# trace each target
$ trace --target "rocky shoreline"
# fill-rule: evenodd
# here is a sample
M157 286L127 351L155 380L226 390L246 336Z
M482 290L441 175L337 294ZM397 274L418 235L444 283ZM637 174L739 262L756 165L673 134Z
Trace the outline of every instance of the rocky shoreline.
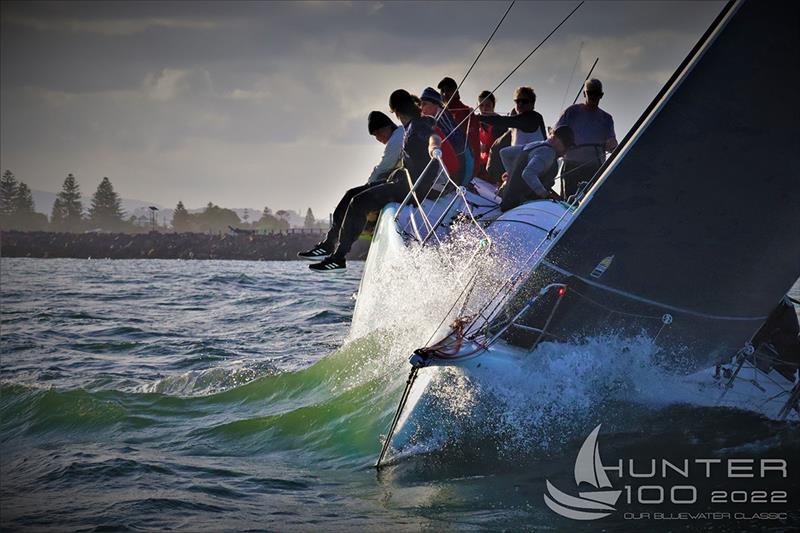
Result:
M322 232L305 230L288 230L290 231L261 234L239 234L163 233L155 232L140 234L112 233L72 233L5 231L0 232L0 256L4 257L121 259L270 260L297 260L296 253L310 248L322 238ZM350 254L351 259L365 259L370 241L358 240Z

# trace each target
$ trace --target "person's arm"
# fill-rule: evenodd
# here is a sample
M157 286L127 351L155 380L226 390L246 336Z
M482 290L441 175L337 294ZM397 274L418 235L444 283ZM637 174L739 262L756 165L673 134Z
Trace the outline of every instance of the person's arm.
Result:
M501 115L476 115L482 123L505 128L519 128L524 130L529 124L524 115L503 116Z
M522 172L521 176L528 186L541 198L546 198L550 196L550 192L540 181L539 176L549 168L554 162L555 153L553 150L541 149L536 149L531 154L528 163Z
M537 113L538 117L538 128L541 132L542 136L543 139L547 139L548 137L547 131L544 122L543 118L541 114Z
M367 181L368 184L378 183L384 180L389 173L397 167L399 161L402 156L403 146L403 139L402 134L396 135L397 131L402 131L398 127L391 136L386 144L380 161L373 169Z
M605 147L606 151L611 152L618 146L618 143L615 134L614 126L613 122L613 118L609 116L610 126L610 137L606 140Z
M439 150L439 156L441 156L441 148L442 140L440 136L434 133L429 137L428 150L428 155L433 159L435 150Z

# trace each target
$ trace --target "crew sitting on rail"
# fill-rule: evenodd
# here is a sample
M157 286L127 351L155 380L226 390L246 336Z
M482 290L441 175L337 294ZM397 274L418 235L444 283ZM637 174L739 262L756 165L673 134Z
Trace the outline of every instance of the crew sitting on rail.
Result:
M568 198L576 193L580 182L590 181L605 160L605 151L613 151L617 146L613 120L610 114L599 108L599 102L603 95L602 83L597 78L585 81L584 90L584 103L573 105L564 110L555 126L570 126L574 132L576 145L565 154L561 176L564 188L564 197Z
M510 116L479 116L480 121L486 124L510 128L511 132L511 145L501 150L500 154L505 170L510 173L523 147L533 142L544 141L547 137L543 116L534 110L536 98L534 90L526 85L516 89L514 98L516 115Z
M499 144L495 146L496 141L509 130L501 126L484 123L479 121L480 155L477 176L487 182L499 185L501 176L504 170L500 161L499 150L505 146ZM499 116L495 111L496 100L494 94L487 90L479 92L478 99L478 114L483 117L490 116Z
M530 200L541 199L557 199L561 198L552 190L558 170L557 158L563 156L574 144L574 134L569 126L561 126L556 128L546 140L530 143L523 147L515 164L501 193L502 199L500 206L502 212L510 210Z
M463 135L457 130L448 138L449 134L455 129L455 123L451 114L442 108L442 100L438 93L432 88L428 87L423 91L419 105L423 116L435 118L439 115L439 120L434 125L434 133L439 136L440 141L437 145L441 147L443 163L453 181L459 185L462 181L465 167L463 155L459 156L455 148L454 139L463 139ZM436 187L440 190L445 189L448 185L437 180Z
M470 150L466 151L466 146L456 145L457 152L465 154L465 179L464 183L468 183L471 179L477 175L477 168L480 155L480 141L479 122L473 114L474 109L461 102L458 85L453 78L445 77L437 85L447 110L451 113L461 130L465 135Z
M431 162L428 153L429 143L438 141L438 136L434 132L434 118L422 116L419 107L409 93L401 88L390 94L389 107L404 126L402 167L394 171L385 182L374 186L356 195L350 200L342 221L336 248L331 255L320 262L310 265L310 269L321 272L339 271L346 268L346 255L366 224L368 212L381 209L390 202L402 202L410 190L409 181L416 184L421 179L416 190L421 196L426 195L439 172L438 162Z
M399 127L386 115L379 111L371 111L368 116L368 131L377 141L385 145L382 157L379 162L373 169L367 180L366 184L349 189L343 196L333 212L331 226L324 240L317 244L311 250L297 253L298 257L309 260L321 260L332 254L338 241L342 223L351 200L356 196L378 185L385 183L395 169L400 167L402 163L403 147L403 128Z

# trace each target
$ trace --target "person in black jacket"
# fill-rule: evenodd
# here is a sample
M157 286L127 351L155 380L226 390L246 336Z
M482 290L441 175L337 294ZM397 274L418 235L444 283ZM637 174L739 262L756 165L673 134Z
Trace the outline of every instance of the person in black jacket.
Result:
M351 199L341 225L336 249L329 257L308 267L312 270L322 272L338 271L346 268L346 255L366 225L368 212L381 209L388 203L402 201L410 191L409 182L415 183L420 179L424 180L416 190L423 196L432 185L438 173L438 163L428 164L430 160L429 151L438 146L442 140L432 132L436 121L431 117L422 116L420 109L412 96L406 90L398 89L390 96L389 105L391 110L404 126L403 151L403 167L395 171L385 183L370 188L356 195Z

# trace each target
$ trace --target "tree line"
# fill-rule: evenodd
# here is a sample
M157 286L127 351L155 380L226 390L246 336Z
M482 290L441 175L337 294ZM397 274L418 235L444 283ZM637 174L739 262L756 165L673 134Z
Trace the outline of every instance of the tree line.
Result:
M105 231L130 231L136 227L134 221L125 218L125 214L121 207L121 201L108 177L104 177L91 198L88 209L84 210L80 188L73 174L68 174L53 204L50 218L43 214L36 212L30 188L23 182L19 181L10 170L6 170L0 178L0 224L4 229L41 230L76 232L94 229Z
M74 175L68 174L53 204L50 217L35 211L31 190L24 182L18 181L10 170L6 170L0 178L0 227L5 229L66 232L97 231L139 233L151 230L153 226L148 217L127 216L121 205L121 200L108 177L104 177L91 198L88 209L84 208L80 187ZM281 209L274 214L268 206L251 223L249 210L245 210L243 220L233 210L217 206L210 201L200 213L189 213L180 200L173 212L171 227L176 232L218 232L228 230L229 226L260 231L281 231L289 228L289 212ZM306 214L304 227L309 228L320 228L309 208Z

